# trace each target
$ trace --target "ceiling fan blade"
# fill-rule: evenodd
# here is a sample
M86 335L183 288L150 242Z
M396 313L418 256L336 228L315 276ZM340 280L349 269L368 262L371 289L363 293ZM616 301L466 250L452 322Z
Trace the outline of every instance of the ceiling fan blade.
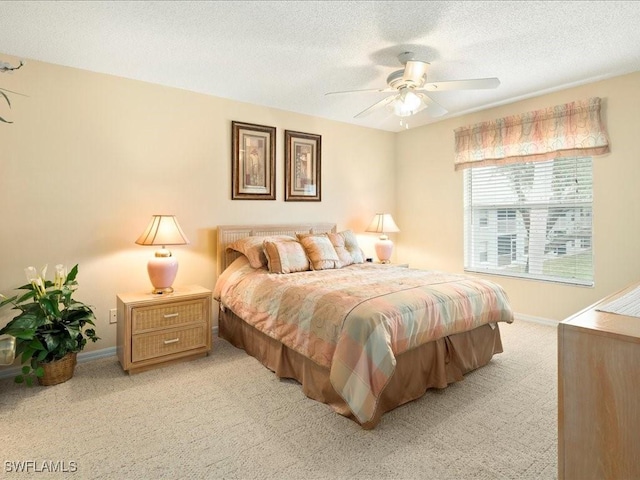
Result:
M386 88L380 89L367 89L357 90L341 91L331 92L325 93L325 96L329 95L344 94L353 93L374 92L394 92L395 90L396 89L391 89L387 87Z
M426 105L427 111L431 117L437 117L442 116L448 113L446 109L426 95L419 93L418 95L421 99L422 102Z
M426 74L428 64L429 63L415 60L409 60L406 62L405 69L403 75L403 81L410 81L417 85L421 85L423 82L423 78Z
M427 83L419 90L434 91L447 91L454 90L477 89L488 89L497 88L500 84L499 78L484 78L482 79L475 79L459 80Z
M365 116L380 108L382 108L390 104L398 98L398 95L393 95L387 97L376 103L354 116L354 118L360 118Z

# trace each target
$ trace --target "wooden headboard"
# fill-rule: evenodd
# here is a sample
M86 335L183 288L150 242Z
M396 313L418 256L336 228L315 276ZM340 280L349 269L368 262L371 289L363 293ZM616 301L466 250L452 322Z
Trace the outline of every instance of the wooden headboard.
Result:
M251 236L288 235L295 237L297 233L321 233L336 232L336 223L298 223L300 224L248 225L224 225L218 226L217 249L217 261L218 275L241 254L234 251L227 251L227 246L234 241Z

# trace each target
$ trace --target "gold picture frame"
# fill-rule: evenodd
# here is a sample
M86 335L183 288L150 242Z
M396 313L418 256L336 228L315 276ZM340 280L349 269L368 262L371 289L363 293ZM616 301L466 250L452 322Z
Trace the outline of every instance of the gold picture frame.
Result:
M285 130L285 201L321 201L321 136L319 135Z
M268 126L232 121L232 200L275 200L276 196L275 159L276 128Z

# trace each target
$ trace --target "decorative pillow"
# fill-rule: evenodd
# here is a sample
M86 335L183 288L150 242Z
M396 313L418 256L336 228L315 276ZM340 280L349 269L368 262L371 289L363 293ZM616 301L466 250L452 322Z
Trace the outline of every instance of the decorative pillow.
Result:
M282 274L306 271L310 269L308 258L302 245L297 240L292 239L268 240L264 240L264 250L267 260L270 273L278 273Z
M311 265L314 270L333 269L341 267L341 262L331 242L326 234L297 234L298 238L304 249L310 261Z
M354 262L353 258L350 252L346 249L344 236L338 233L328 233L327 235L332 244L341 263L341 267L347 266L353 264Z
M356 263L364 263L364 256L361 249L358 244L356 237L350 229L339 233L328 233L327 235L334 247L343 266L345 266Z
M293 239L293 237L286 235L274 235L272 236L251 236L240 239L228 245L227 249L238 251L247 257L251 266L254 268L258 268L267 267L267 259L265 255L263 245L265 240L289 239Z

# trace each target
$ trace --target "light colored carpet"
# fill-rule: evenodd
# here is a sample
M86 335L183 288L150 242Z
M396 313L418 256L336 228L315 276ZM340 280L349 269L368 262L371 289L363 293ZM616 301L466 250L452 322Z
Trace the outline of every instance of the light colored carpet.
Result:
M12 379L0 379L0 478L22 478L26 475L13 472L18 461L34 461L32 471L58 463L58 468L77 469L76 473L34 473L34 477L98 479L220 478L259 479L554 479L557 475L557 387L556 328L517 320L513 325L501 325L505 353L495 356L489 365L467 375L464 380L445 389L430 391L422 398L386 414L377 428L368 432L324 405L304 397L297 382L281 380L245 353L216 338L210 357L129 376L123 373L114 356L77 365L75 377L58 386L29 388L13 384Z

